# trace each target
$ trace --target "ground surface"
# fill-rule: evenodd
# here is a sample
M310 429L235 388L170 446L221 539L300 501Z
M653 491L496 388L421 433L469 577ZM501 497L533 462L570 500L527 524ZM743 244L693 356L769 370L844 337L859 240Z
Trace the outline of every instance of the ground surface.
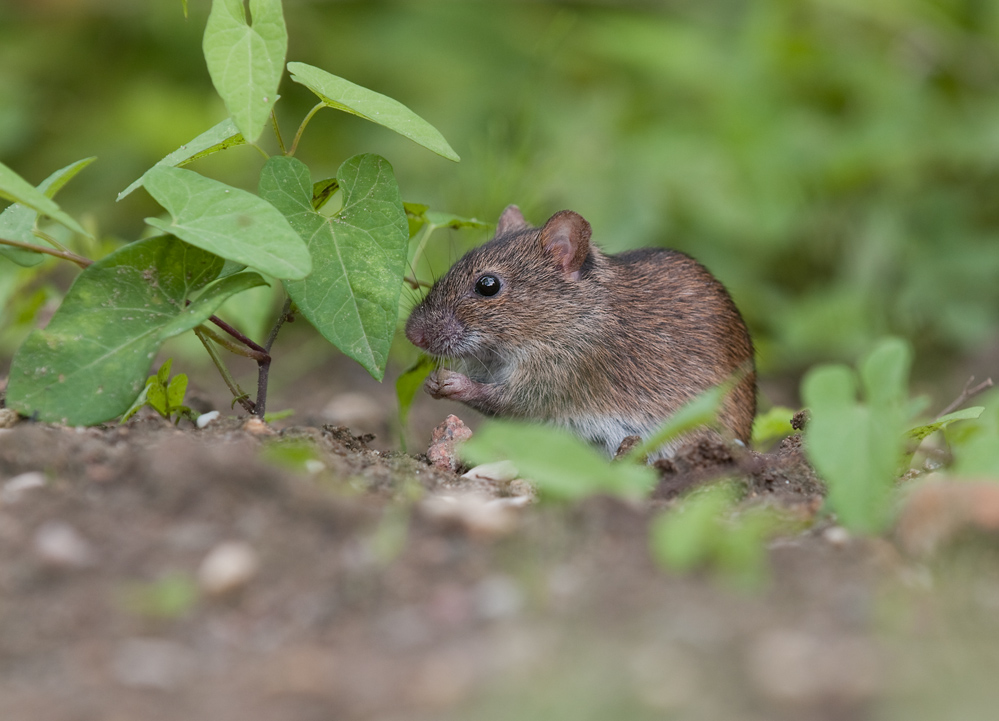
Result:
M469 481L431 467L421 458L373 450L349 429L327 425L290 427L275 435L232 418L202 430L180 429L145 415L122 427L76 429L21 422L0 435L0 718L48 721L161 719L303 721L331 719L885 719L993 718L999 633L999 555L989 539L973 538L929 560L902 554L893 539L852 539L817 514L822 492L792 439L773 455L734 454L712 446L695 447L661 468L662 480L652 500L635 506L601 497L562 507L525 503L516 487ZM743 476L749 502L776 504L801 515L804 530L770 543L770 581L756 591L738 590L709 574L667 574L649 557L648 521L682 491L719 473Z

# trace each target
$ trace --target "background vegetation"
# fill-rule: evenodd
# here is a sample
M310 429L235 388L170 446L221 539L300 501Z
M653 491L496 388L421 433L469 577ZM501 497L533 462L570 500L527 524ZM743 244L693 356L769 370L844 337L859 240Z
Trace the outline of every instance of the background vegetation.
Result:
M662 243L693 253L726 281L753 329L773 399L793 403L797 377L816 360L855 359L885 333L900 335L914 343L916 383L932 378L938 407L957 393L969 369L985 375L995 360L999 295L999 5L985 0L700 0L696 2L287 2L291 60L307 62L399 99L439 128L464 160L457 167L376 126L337 112L318 115L299 152L317 171L332 175L339 160L363 148L391 159L405 200L492 222L506 203L517 202L535 223L566 206L584 213L609 251ZM78 157L99 158L60 198L62 206L91 226L106 249L83 248L91 258L141 233L141 219L159 210L144 191L113 205L112 198L159 158L227 116L209 81L200 47L209 2L190 0L187 20L179 2L134 3L127 0L9 0L0 6L0 160L34 183ZM35 316L65 283L56 269L43 286L19 287L15 267L0 263L0 304L17 295L0 320L0 355L9 356ZM232 184L252 189L264 159L247 150L212 156L196 167ZM440 273L455 254L482 238L465 230L448 237L442 231L422 273ZM315 102L311 93L286 81L282 87L289 127Z

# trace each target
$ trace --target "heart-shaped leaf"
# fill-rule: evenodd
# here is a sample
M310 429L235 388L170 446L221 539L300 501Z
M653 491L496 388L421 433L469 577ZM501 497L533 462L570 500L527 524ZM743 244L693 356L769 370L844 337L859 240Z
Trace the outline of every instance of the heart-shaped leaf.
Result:
M148 224L217 255L246 265L277 278L299 280L310 273L312 265L307 247L282 214L266 201L249 192L235 188L184 169L163 166L150 169L146 175L145 188L172 216L171 224L156 218L146 218Z
M277 93L287 50L287 33L280 0L248 0L252 25L247 21L243 0L213 0L212 9L207 22L203 42L203 49L209 72L216 90L222 98L236 126L247 141L253 144L259 136L278 97Z
M265 283L257 273L241 273L208 285L218 274L224 262L218 257L171 237L159 237L129 244L89 266L78 277L46 328L31 333L12 361L7 392L7 405L26 415L36 415L40 420L82 425L102 422L125 412L142 389L157 350L166 339L203 323L228 296ZM188 307L184 302L199 289L205 289Z
M395 331L408 243L408 227L398 187L390 164L381 156L366 154L347 159L338 171L337 178L342 194L342 207L336 215L328 217L313 210L313 186L308 168L295 158L273 157L265 165L261 174L259 193L282 212L308 246L315 269L304 281L285 281L287 291L304 316L331 342L347 355L356 360L378 380L383 377L389 348Z
M289 62L288 67L292 80L309 88L329 107L347 112L379 124L396 132L448 159L456 162L461 160L439 131L400 102L329 73L313 66L298 62Z

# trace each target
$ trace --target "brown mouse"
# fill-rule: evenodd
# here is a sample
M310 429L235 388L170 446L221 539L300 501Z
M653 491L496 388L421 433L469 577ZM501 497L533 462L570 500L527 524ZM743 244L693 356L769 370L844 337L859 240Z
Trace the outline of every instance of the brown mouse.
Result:
M725 288L698 262L677 250L643 249L608 256L590 242L591 225L572 210L558 212L541 228L531 227L513 204L502 213L494 239L462 256L433 286L408 319L405 332L409 340L435 358L449 360L454 369L439 368L428 377L424 388L434 397L460 401L487 415L546 422L569 430L613 455L624 438L632 434L647 437L689 400L741 370L744 374L724 399L718 420L722 434L748 444L756 405L753 345L744 321ZM671 455L681 443L676 440L650 456L650 460Z

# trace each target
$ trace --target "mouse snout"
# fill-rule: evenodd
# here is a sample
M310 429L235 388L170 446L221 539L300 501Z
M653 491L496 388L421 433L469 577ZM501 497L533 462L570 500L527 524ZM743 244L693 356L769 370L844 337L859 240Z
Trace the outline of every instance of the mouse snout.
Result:
M418 308L410 317L407 322L405 332L407 337L413 344L432 355L439 356L451 356L458 350L465 333L464 325L458 320L453 312L448 310L441 313L422 312Z

